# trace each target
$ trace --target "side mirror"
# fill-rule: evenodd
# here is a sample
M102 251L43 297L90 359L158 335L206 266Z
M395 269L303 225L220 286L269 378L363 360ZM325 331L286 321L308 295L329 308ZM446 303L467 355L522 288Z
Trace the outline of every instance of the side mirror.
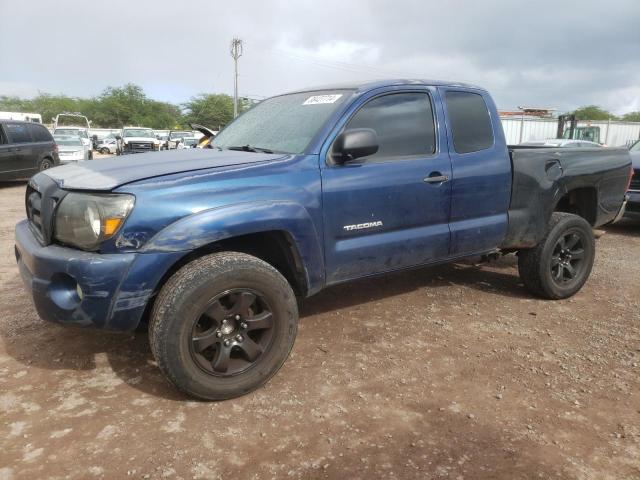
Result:
M376 132L372 129L364 128L347 130L339 135L334 144L333 153L334 160L341 163L375 154L379 148L378 138Z

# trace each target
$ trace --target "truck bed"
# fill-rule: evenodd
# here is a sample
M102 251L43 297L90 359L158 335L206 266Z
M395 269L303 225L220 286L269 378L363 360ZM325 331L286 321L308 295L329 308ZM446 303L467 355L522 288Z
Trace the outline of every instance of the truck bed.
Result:
M508 146L512 167L512 190L509 211L509 228L501 249L529 248L537 244L545 234L547 222L552 212L560 209L567 211L571 210L570 203L574 202L593 207L574 212L582 215L595 227L601 226L614 220L623 203L623 192L628 181L631 162L628 150L623 148L560 148L554 147Z

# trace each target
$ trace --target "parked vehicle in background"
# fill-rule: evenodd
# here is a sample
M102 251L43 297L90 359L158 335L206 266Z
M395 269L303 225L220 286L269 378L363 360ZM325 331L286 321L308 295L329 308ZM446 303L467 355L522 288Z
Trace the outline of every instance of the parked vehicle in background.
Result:
M548 140L531 141L523 142L518 145L525 146L553 147L560 148L600 148L604 147L601 144L589 141L584 140L562 139L546 139Z
M159 150L167 150L168 148L167 142L168 142L169 135L167 134L157 134L156 132L156 137L159 142Z
M0 180L9 180L27 178L40 170L48 169L59 164L57 147L51 134L43 125L36 123L12 120L0 120Z
M634 174L629 185L628 198L625 217L640 220L640 140L639 140L630 147L630 154L633 164Z
M196 148L196 147L198 143L197 139L193 137L189 138L190 137L179 140L177 145L177 149L183 149Z
M6 112L2 111L0 114L0 120L18 120L27 122L38 123L42 124L42 118L41 114L36 113L14 112Z
M89 160L89 152L79 137L66 135L54 135L54 140L58 147L58 152L60 164L77 163Z
M297 331L298 311L296 297L308 297L328 286L383 273L481 255L518 252L518 270L526 289L546 299L568 298L580 290L589 277L595 256L593 228L612 222L620 215L632 169L628 149L603 149L507 147L495 105L486 89L449 82L392 80L320 90L305 90L266 99L233 121L213 140L212 149L141 155L137 158L100 160L39 173L32 178L26 192L27 218L16 226L16 255L20 272L42 319L57 322L132 331L148 313L151 349L160 369L179 389L203 399L224 399L244 394L267 382L281 367L292 348ZM55 197L56 207L42 214L38 205L50 205ZM386 339L404 344L403 338Z
M100 142L97 147L97 151L103 154L115 154L117 147L117 141L115 137L110 137L112 138L107 137Z
M160 142L156 137L154 132L151 128L137 127L126 127L122 129L121 135L116 136L117 145L116 148L116 154L120 155L136 153L144 153L159 150L160 146Z
M78 136L82 141L89 153L89 159L93 158L92 153L92 142L90 136L90 122L87 117L79 113L70 113L67 112L56 115L54 118L53 126L54 130L53 135L67 135Z
M182 139L187 138L194 138L193 132L187 131L170 131L167 142L167 149L169 150L173 149L177 149L178 142Z
M193 130L201 133L202 137L198 139L197 148L211 148L211 143L218 133L218 131L215 131L205 126L198 124L191 124L190 126Z
M600 136L600 127L587 124L580 125L575 114L565 114L559 116L558 119L557 138L572 139L576 140L589 141L597 143L601 143Z

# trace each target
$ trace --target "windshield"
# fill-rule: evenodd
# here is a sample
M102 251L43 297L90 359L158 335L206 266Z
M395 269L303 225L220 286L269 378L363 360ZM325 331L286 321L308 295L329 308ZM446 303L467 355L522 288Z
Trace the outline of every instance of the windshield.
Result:
M126 137L136 137L155 138L155 136L152 129L127 129L123 131L123 136Z
M345 100L351 92L347 90L331 90L289 94L271 98L260 103L245 113L221 131L212 142L212 146L222 148L249 146L260 149L267 149L277 153L286 153L297 154L302 153L330 116Z
M630 151L640 151L640 141L637 141L630 149Z
M197 140L194 138L185 138L184 141L185 145L195 145L197 144Z
M69 137L65 136L62 137L58 136L54 136L54 141L55 139L56 144L66 146L82 146L82 141L78 138Z
M86 130L80 129L73 129L66 128L62 129L56 129L53 134L71 135L80 137L84 138L88 138L88 134Z

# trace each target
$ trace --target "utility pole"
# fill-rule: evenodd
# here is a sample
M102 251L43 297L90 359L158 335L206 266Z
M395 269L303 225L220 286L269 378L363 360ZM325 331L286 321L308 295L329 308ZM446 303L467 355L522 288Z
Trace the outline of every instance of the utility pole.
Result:
M238 61L239 57L243 55L243 44L241 39L234 37L231 43L230 51L231 55L234 60L234 118L238 117Z

